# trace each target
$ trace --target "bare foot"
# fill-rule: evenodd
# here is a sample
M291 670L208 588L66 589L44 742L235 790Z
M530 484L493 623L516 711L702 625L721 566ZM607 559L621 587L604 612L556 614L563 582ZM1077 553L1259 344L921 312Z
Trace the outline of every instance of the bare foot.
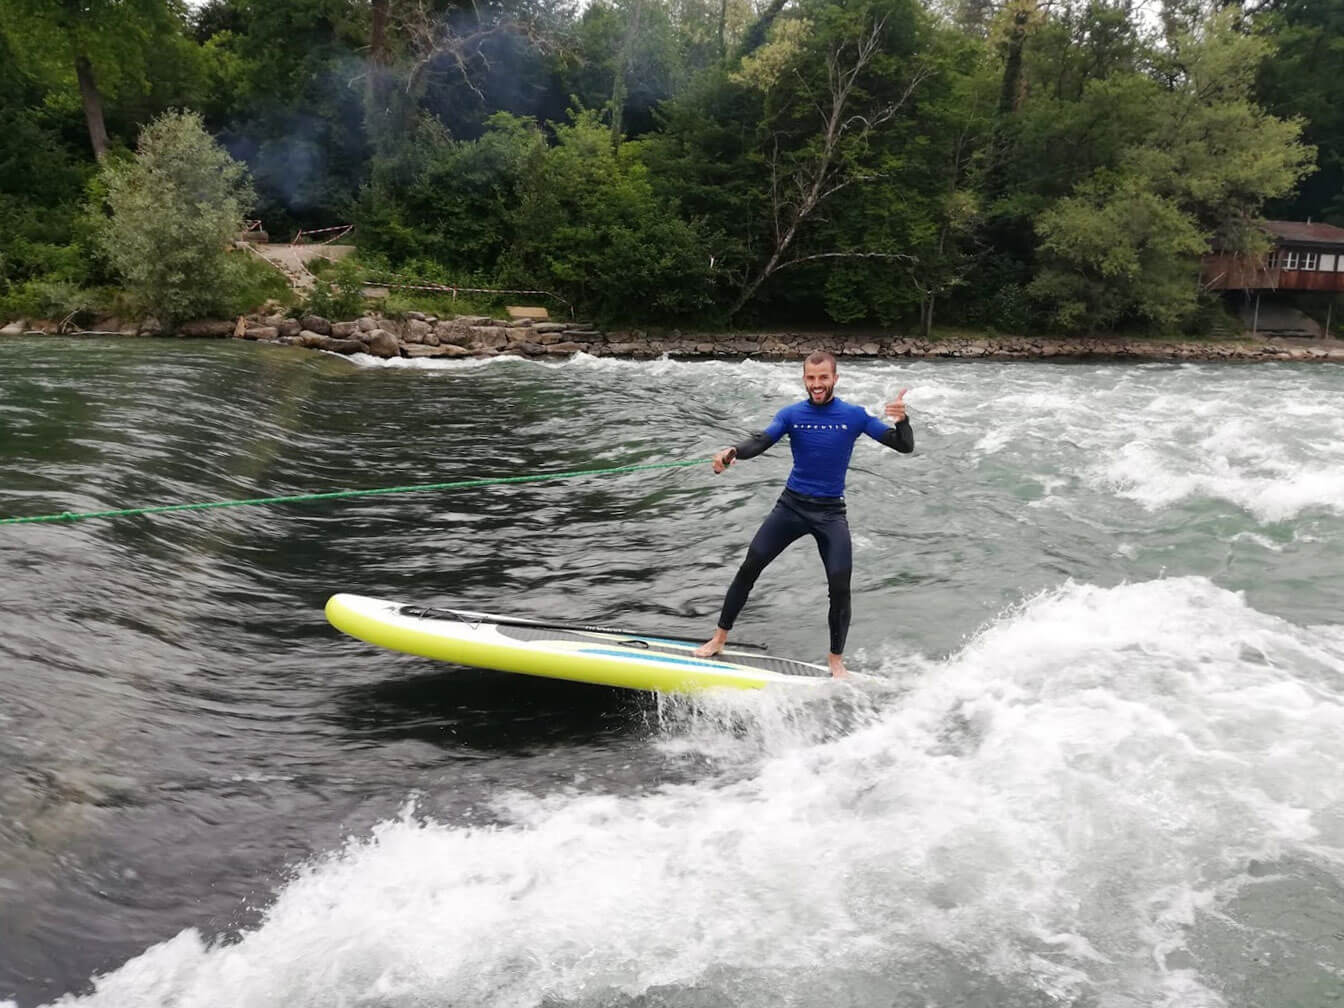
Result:
M704 658L713 657L721 652L727 641L728 632L718 627L709 641L694 650L692 654L697 657Z
M834 678L846 678L849 674L844 664L842 655L833 654L828 654L828 663L831 673Z

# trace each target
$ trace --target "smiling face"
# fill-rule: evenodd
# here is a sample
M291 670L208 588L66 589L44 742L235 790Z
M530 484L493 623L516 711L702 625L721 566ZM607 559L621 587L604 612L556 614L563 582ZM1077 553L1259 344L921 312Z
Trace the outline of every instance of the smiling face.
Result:
M832 399L837 378L834 362L829 360L814 363L810 360L804 363L803 378L809 401L814 405L824 405Z

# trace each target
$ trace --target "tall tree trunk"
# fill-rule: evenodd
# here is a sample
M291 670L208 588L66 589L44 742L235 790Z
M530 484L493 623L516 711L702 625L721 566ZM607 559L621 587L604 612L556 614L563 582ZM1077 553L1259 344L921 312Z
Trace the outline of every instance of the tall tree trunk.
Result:
M386 30L388 18L388 0L371 0L370 56L375 63L386 64Z
M90 61L80 52L75 57L76 74L92 148L97 159L102 161L109 147L103 111L102 101Z
M728 0L720 0L720 7L718 25L718 58L721 65L726 61L726 21Z
M991 199L1002 194L1007 186L1006 172L1013 142L1016 116L1021 104L1024 48L1029 34L1030 24L1035 8L1034 2L1023 2L1015 12L1005 45L1005 61L998 104L997 115L986 174L986 190Z
M613 147L618 147L622 141L623 119L623 111L627 92L625 80L625 60L618 68L614 78L612 95L609 102L611 139Z
M1006 48L1005 64L998 108L1001 117L1011 116L1018 111L1021 101L1021 82L1023 63L1023 54L1034 5L1028 6L1024 5L1015 12L1013 18L1013 25L1009 33Z
M633 9L631 22L627 29L613 83L613 88L609 106L611 118L611 134L613 147L618 147L623 139L623 111L628 92L627 79L633 59L634 50L640 31L642 5L636 0Z
M783 9L788 0L770 0L769 4L754 23L747 28L737 52L737 57L740 59L750 54L764 44L770 27Z
M935 304L935 295L931 290L924 294L921 303L921 337L925 340L931 339Z
M371 0L371 19L369 41L370 60L366 82L365 107L365 124L367 137L374 150L382 151L386 139L388 111L387 107L388 59L386 35L389 12L389 0Z

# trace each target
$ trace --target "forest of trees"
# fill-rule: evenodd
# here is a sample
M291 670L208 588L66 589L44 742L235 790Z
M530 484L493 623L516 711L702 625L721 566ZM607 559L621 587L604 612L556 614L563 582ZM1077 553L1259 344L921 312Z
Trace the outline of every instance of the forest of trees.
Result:
M15 316L91 306L130 285L137 253L119 255L107 222L126 189L140 132L169 110L183 110L247 170L231 191L272 235L352 222L362 264L443 283L555 291L588 316L608 321L741 326L787 322L1025 329L1207 331L1226 309L1199 285L1198 256L1212 247L1253 256L1265 250L1262 217L1344 222L1344 0L588 0L204 0L0 0L0 308Z

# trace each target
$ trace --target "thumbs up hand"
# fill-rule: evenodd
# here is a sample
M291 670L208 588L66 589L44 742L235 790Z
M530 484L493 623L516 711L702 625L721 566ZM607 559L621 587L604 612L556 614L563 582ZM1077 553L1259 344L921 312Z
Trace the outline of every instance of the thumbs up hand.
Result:
M886 404L884 411L886 417L897 423L907 419L906 406L903 399L909 389L902 389L894 400Z

